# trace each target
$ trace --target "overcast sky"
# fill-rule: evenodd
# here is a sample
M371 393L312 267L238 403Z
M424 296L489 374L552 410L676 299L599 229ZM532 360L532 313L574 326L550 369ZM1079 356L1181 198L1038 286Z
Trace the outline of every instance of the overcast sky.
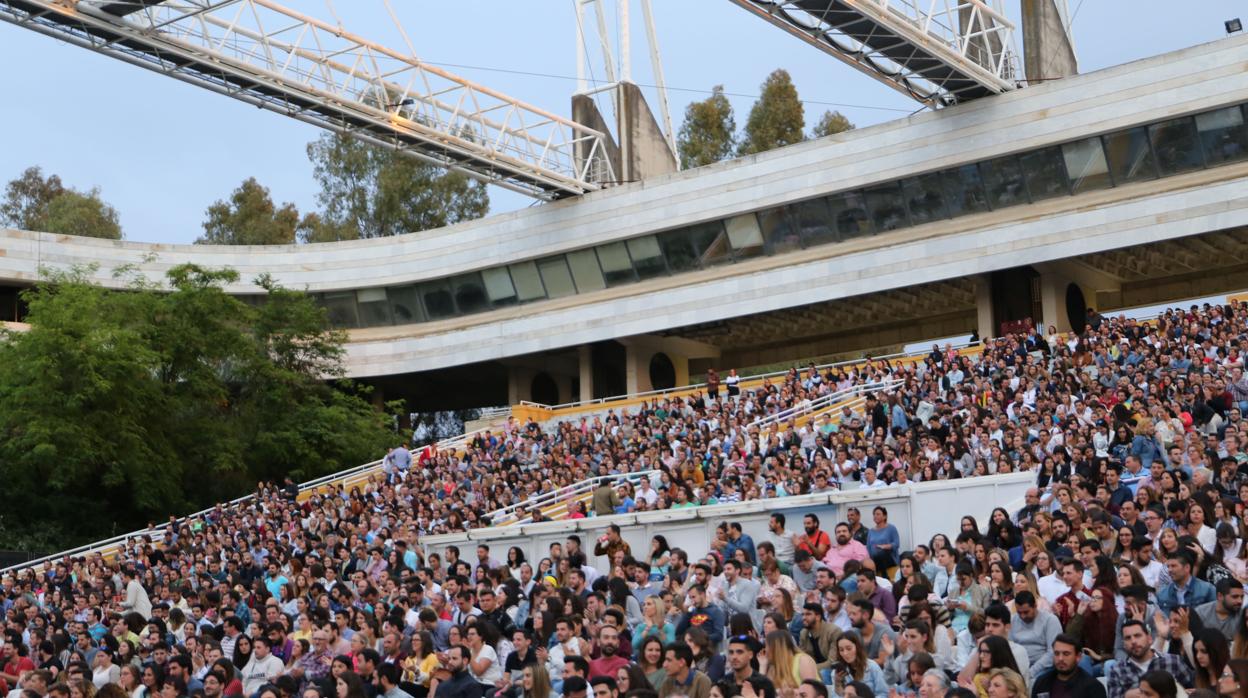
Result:
M199 236L205 208L252 175L271 189L275 200L295 202L301 212L315 210L315 190L304 148L319 132L313 127L1 22L0 63L4 68L4 96L0 100L0 183L37 164L77 188L100 187L103 197L119 210L127 239L185 244ZM686 103L703 98L712 85L723 84L732 97L738 125L743 124L760 82L776 67L789 69L805 105L810 125L827 109L839 109L860 127L902 117L919 105L723 0L653 0L667 83L676 128ZM446 69L566 116L575 86L575 27L571 0L391 0L421 60L454 66ZM1224 37L1223 21L1245 11L1240 1L1210 0L1183 3L1179 13L1171 0L1069 0L1082 73ZM397 49L405 47L381 0L336 0L332 5L347 29ZM652 82L639 14L635 9L633 52L635 82ZM533 204L529 199L495 188L491 190L493 214ZM323 19L332 19L327 0L288 0L287 6ZM1006 12L1017 19L1017 0L1006 0Z

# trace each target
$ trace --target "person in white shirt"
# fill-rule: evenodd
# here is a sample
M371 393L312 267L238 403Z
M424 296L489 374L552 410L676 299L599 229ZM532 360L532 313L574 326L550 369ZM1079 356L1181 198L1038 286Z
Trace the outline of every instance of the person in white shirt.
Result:
M260 690L262 686L274 680L283 673L285 667L281 659L271 653L270 642L267 636L260 634L253 641L253 655L242 670L241 675L245 695L252 695Z
M768 533L765 539L773 545L777 559L786 563L791 564L794 559L795 551L793 539L797 534L785 529L786 518L783 514L773 513L769 519L768 528Z

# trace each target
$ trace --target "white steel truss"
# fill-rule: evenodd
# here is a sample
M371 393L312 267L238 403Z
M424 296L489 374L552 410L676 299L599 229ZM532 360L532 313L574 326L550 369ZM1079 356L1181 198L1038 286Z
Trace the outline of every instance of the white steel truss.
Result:
M614 180L606 153L604 134L350 33L267 0L0 0L0 19L330 130L342 132L534 197L546 200L585 193Z
M1003 13L998 0L729 0L897 90L935 109L1017 88L1014 26Z

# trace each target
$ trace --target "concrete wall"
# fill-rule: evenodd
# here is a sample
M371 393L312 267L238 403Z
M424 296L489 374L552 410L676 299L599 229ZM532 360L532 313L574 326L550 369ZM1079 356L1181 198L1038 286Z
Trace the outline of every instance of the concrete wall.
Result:
M154 280L179 262L234 267L242 277L230 292L258 292L251 279L265 271L287 286L315 291L408 283L758 210L783 203L1228 104L1248 101L1248 35L1240 35L1170 54L720 164L659 177L568 200L411 236L310 246L234 247L142 244L0 230L0 281L34 282L41 269L98 263L93 281L115 286L112 271L129 263ZM353 331L347 359L347 372L354 377L389 375L476 363L895 288L1248 224L1248 165L1242 164L933 224L840 244L540 303L419 325Z
M857 506L863 513L864 525L870 525L870 510L876 506L886 506L890 520L899 530L903 549L908 549L939 532L955 537L962 516L971 515L984 522L994 506L1004 506L1012 510L1022 506L1022 497L1035 481L1034 473L1013 474L915 484L903 487L853 491L696 508L483 529L461 534L423 537L421 543L426 555L434 551L444 555L447 545L457 545L462 555L472 560L475 547L482 542L490 546L493 558L503 560L507 549L514 545L524 551L526 558L535 564L548 554L550 543L563 541L572 533L579 535L592 563L605 573L607 560L592 555L592 544L612 522L621 526L624 539L629 543L635 556L647 552L653 535L663 534L671 546L685 549L692 559L705 555L716 526L725 519L741 523L744 531L758 542L764 539L771 512L785 513L789 530L799 530L805 513L818 514L823 529L831 531L835 522L844 520L846 507Z

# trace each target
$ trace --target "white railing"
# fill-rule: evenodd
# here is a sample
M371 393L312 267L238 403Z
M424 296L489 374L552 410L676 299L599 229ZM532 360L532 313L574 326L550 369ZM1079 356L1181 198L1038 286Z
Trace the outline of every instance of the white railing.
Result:
M510 417L512 412L512 406L503 406L501 407L495 407L483 408L479 410L479 415L476 419L492 419L500 417Z
M747 426L762 428L807 415L813 415L822 411L840 406L840 403L856 398L861 398L865 401L866 396L881 392L891 391L904 382L899 379L890 379L882 382L857 385L847 389L830 393L813 400L805 401L794 406L770 415L766 415L752 422Z
M108 554L126 549L132 541L145 535L154 542L162 541L168 527L168 523L153 527L123 534L1 569L0 575L32 568L40 568L46 565L69 557L90 555L95 553ZM300 484L298 489L301 493L335 483L349 481L363 474L381 470L383 460L379 459L344 471L340 471ZM434 447L435 453L463 448L477 435L488 430L482 429L440 441ZM213 511L219 506L229 509L254 499L255 492L180 518L179 523L201 517ZM414 458L423 449L411 449Z
M492 526L496 526L517 523L531 523L531 517L516 518L517 512L522 509L526 510L539 509L570 500L594 491L603 481L618 483L624 481L635 484L643 478L648 478L658 474L658 469L592 477L562 488L530 498L522 502L491 512L488 516Z
M705 388L707 384L703 382L683 386L639 392L552 405L526 400L522 400L519 404L554 410L598 405L621 400L661 396L698 390ZM816 365L816 370L820 371L876 361L889 361L923 356L929 353L929 349L910 352L900 352L882 355L858 358ZM792 368L740 377L741 383L786 376ZM950 345L952 349L959 350L978 345L981 342L964 342ZM797 367L800 372L808 371L809 367ZM725 387L721 376L720 387L723 391Z

